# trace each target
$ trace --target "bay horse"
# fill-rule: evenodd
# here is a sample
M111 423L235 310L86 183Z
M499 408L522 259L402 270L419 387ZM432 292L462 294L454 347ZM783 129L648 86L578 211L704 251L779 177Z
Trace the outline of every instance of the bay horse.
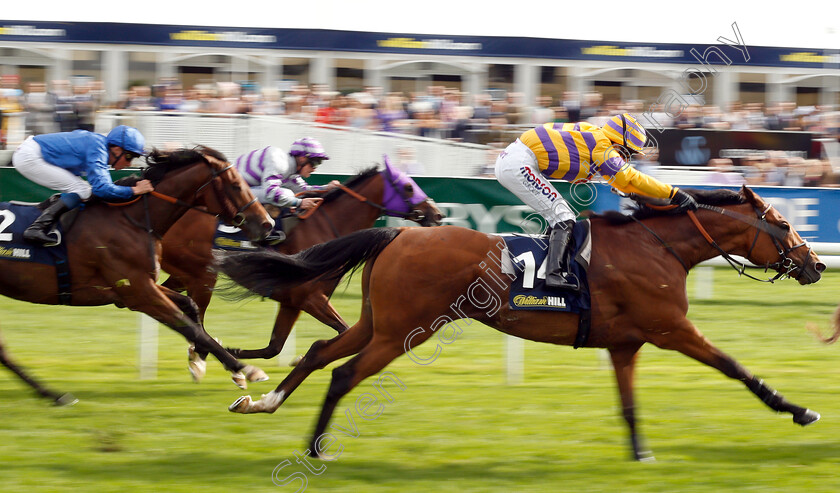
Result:
M241 413L274 412L309 374L340 358L357 355L333 370L331 383L308 451L317 457L319 441L340 399L366 378L378 372L399 355L407 353L417 362L412 349L458 318L472 318L508 334L535 341L571 346L576 341L579 315L567 312L510 310L508 302L510 278L498 268L505 244L500 237L457 227L366 230L287 257L273 252L219 255L219 269L253 293L278 293L312 278L341 276L366 261L362 281L362 314L353 328L328 341L316 341L296 368L275 389L256 401L245 395L229 406L231 411ZM825 266L784 217L747 187L739 191L689 191L702 206L697 212L671 214L642 207L630 217L615 213L591 218L591 260L587 278L591 291L591 329L586 347L606 348L611 356L634 460L652 460L636 425L633 390L634 370L638 351L644 343L676 351L712 367L743 384L774 411L792 413L794 422L804 426L819 419L818 413L791 403L714 345L686 318L688 307L686 280L688 270L702 261L721 255L741 255L756 265L779 272L772 280L789 276L806 285L818 281Z
M385 157L383 170L379 172L376 166L364 170L325 194L315 193L307 195L324 198L317 209L299 222L289 233L285 241L271 248L282 253L291 254L320 243L343 236L355 231L371 227L382 214L411 220L423 226L439 226L443 216L435 204L410 177L400 170L393 168ZM212 268L214 240L217 223L213 218L202 214L189 212L163 236L161 267L171 275L162 285L177 291L185 291L196 302L202 321L209 304L217 278ZM268 344L264 348L254 350L227 348L237 358L272 358L280 353L302 310L340 333L350 327L331 304L329 299L338 284L338 280L321 280L304 284L270 297L280 305ZM206 351L189 350L191 376L199 382L206 372Z
M94 306L112 304L142 312L168 326L216 356L232 372L244 372L243 378L253 381L267 379L259 368L242 364L206 333L198 321L196 307L189 298L156 284L160 268L157 258L160 252L159 238L187 211L202 207L202 211L238 225L255 241L265 238L274 222L256 199L245 181L221 153L205 146L169 152L153 151L149 156L141 178L150 180L156 190L127 203L111 204L96 199L87 203L64 234L71 280L68 293L60 293L56 279L56 267L49 265L0 259L0 294L19 300L47 305L66 304L77 306ZM19 376L40 395L60 404L76 402L72 396L47 389L10 360L6 350L0 342L0 362ZM138 177L129 177L128 181L136 181ZM127 183L125 177L117 183Z

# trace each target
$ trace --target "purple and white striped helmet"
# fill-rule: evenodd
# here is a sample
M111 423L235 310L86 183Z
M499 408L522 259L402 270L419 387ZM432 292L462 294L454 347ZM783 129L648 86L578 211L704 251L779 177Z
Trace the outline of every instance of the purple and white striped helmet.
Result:
M304 156L310 159L328 160L329 158L320 142L310 137L305 137L295 141L290 148L289 154L293 156Z

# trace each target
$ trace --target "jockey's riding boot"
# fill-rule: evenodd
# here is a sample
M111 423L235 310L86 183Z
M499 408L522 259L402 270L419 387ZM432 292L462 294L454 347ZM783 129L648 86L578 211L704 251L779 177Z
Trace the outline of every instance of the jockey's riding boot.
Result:
M553 288L577 291L581 288L575 277L562 269L564 259L575 222L574 220L569 220L561 223L552 228L549 239L548 262L549 262L545 280L546 284L549 288Z
M52 228L62 214L70 209L64 201L59 199L53 202L47 207L43 211L39 217L24 231L23 236L26 241L44 246L54 246L58 244L56 237L48 235L48 231Z

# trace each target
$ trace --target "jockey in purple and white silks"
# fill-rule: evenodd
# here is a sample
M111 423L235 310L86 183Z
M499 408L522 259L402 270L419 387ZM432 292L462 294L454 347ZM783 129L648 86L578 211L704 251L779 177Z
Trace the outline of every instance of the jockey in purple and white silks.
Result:
M308 191L329 190L340 184L335 180L324 186L309 185L305 180L324 161L329 159L322 145L314 138L305 137L294 142L288 154L276 147L270 146L252 151L237 157L235 164L237 169L251 188L256 197L264 204L270 204L282 208L292 207L305 211L318 205L323 200L319 198L297 198L295 194ZM277 242L278 238L268 238L267 242Z

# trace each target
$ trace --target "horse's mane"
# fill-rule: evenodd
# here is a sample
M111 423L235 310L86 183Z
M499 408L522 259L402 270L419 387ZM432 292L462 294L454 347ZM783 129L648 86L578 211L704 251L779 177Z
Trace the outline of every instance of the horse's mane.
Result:
M669 216L676 214L671 210L666 210L656 209L640 204L636 204L633 208L631 214L625 214L618 211L607 211L602 214L593 214L590 218L602 218L612 224L618 225L654 217ZM693 197L700 204L715 206L742 204L746 202L746 199L742 193L726 189L705 190L689 189L681 189Z
M378 166L372 166L347 179L343 184L346 187L352 189L359 186L378 174ZM317 197L322 197L325 203L332 201L343 195L344 193L341 189L336 188L322 195L311 195Z
M206 156L212 157L223 162L227 162L227 158L220 152L205 146L198 145L192 148L184 148L171 151L164 151L157 149L153 149L146 158L147 167L138 175L126 176L114 182L118 185L133 186L142 179L148 179L153 185L157 185L168 173L199 161L207 162Z

